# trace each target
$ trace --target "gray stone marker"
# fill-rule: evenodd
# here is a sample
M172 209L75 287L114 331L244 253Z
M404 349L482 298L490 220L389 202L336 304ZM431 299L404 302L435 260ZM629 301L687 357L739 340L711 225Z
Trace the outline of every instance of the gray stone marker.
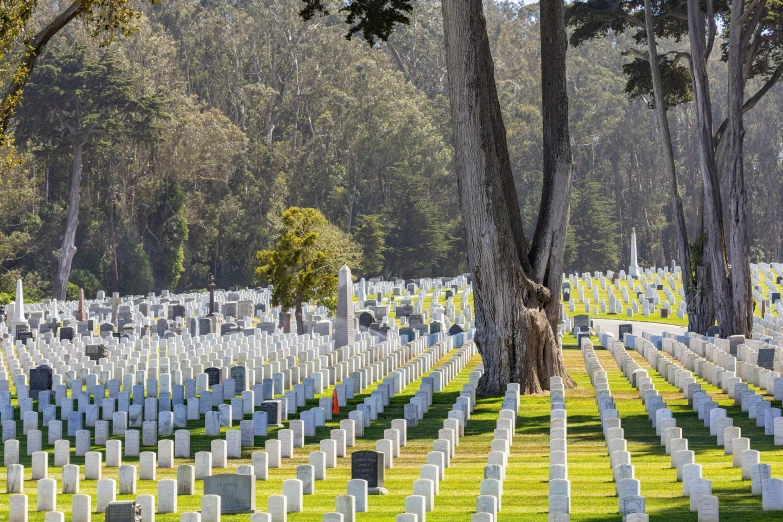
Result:
M224 474L207 477L204 480L204 495L218 495L221 499L221 514L252 513L256 511L256 481L255 476L247 475Z

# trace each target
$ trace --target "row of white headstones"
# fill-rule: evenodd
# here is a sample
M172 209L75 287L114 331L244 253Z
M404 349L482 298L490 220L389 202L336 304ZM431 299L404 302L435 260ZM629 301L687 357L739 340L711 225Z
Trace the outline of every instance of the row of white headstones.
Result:
M196 456L196 473L190 465L178 466L178 480L161 480L158 485L158 512L176 512L176 495L181 494L192 494L193 481L196 476L210 474L212 457L217 456L217 463L225 466L226 440L212 440L212 448L215 452L200 452ZM301 496L305 488L305 478L312 487L312 479L320 476L319 470L303 468L314 468L313 463L329 462L329 457L316 454L328 452L313 452L310 457L310 465L300 466L297 470L297 478L284 482L283 495L269 497L269 513L255 513L253 522L265 522L265 515L271 516L271 521L284 520L286 512L301 511ZM46 519L59 520L60 513L56 511L56 481L45 477L48 466L48 453L34 454L34 478L38 476L38 511L49 511ZM9 487L20 492L11 496L12 510L12 522L26 521L27 509L27 496L21 493L24 468L17 463L8 466ZM366 481L352 481L353 485L349 482L349 494L342 497L351 497L351 502L346 498L338 497L337 502L338 511L342 505L344 513L328 513L324 520L336 519L336 514L347 515L346 520L353 520L357 507L366 506ZM88 468L97 463L98 493L98 512L104 511L107 505L116 498L114 480L106 479L100 480L100 466L102 454L98 452L90 452L87 456ZM107 448L119 454L112 458L120 468L120 494L135 494L136 466L122 466L120 462L121 442L115 439ZM472 343L463 347L448 361L442 363L441 367L451 367L449 371L443 371L443 386L460 371L475 352L475 347ZM392 459L399 451L400 434L398 429L384 431L390 438L377 441L376 448L386 454L387 467L392 467ZM255 474L257 479L266 476L265 464L269 464L270 456L267 452L254 452L251 461L253 465L240 465L237 469L238 474ZM73 498L73 521L88 520L91 509L91 500L89 496L76 494ZM63 469L63 484L64 492L78 493L79 467L67 463ZM449 450L448 445L457 438L453 435L448 439L440 439L434 442L435 450L428 455L428 462L441 462L440 470L441 474L446 451L453 451L454 447ZM151 520L155 501L153 495L139 495L137 499L142 508L143 520ZM153 455L152 459L142 458L142 477L154 480L155 452L144 452L143 457ZM207 494L203 501L206 513L220 513L219 509L215 510L215 497ZM471 374L471 391L475 389L480 373ZM445 420L451 427L443 429L454 432L454 419L450 418ZM183 514L183 520L195 520L193 513ZM280 444L280 440L267 440L267 445L274 447L274 443ZM399 419L392 422L398 426L407 421ZM338 435L338 439L344 442L347 437ZM86 468L85 475L95 476L95 470L88 474ZM362 499L356 506L356 497ZM518 389L515 395L518 406ZM356 482L364 482L364 488ZM272 451L272 456L281 453ZM107 464L110 459L107 452ZM322 474L325 479L325 467ZM432 472L423 469L423 473ZM437 469L436 464L429 464ZM444 441L448 447L443 448ZM91 454L97 454L97 459ZM359 493L363 488L364 494ZM183 484L179 484L181 477Z
M716 372L719 366L707 360L681 343L666 338L662 345L667 351L658 350L649 340L636 339L635 347L648 361L665 360L661 365L668 368L667 363L675 365L676 371L662 373L656 370L668 382L682 391L685 398L692 402L693 409L699 413L699 417L710 430L711 435L716 436L717 444L724 447L724 455L732 455L732 467L741 468L741 480L751 480L751 495L762 495L762 510L783 510L783 480L771 478L771 465L760 462L760 451L750 449L750 439L742 436L740 427L733 426L733 419L727 416L725 408L719 408L708 392L697 382L694 373L683 366L688 361L700 360L698 370L707 382L728 393L759 427L765 426L767 435L777 434L778 441L783 433L783 420L778 409L770 408L769 402L749 388L747 383L732 372ZM668 431L670 438L681 434L675 420L673 427L667 427L666 420L660 420L659 424L665 438ZM710 346L714 361L726 361L726 357L715 357L718 346ZM677 453L677 446L670 443L670 452L675 459ZM755 365L746 361L747 373L751 373ZM717 499L714 510L717 521ZM653 368L661 368L656 364L652 364ZM766 408L759 408L758 404L763 404ZM693 498L693 488L691 484L691 498ZM768 428L775 427L773 434ZM700 471L696 480L701 480Z

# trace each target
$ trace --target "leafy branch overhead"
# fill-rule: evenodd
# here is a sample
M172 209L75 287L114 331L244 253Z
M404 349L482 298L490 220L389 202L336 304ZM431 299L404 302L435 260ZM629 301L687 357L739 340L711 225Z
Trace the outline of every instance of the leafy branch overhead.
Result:
M409 0L354 0L345 3L343 7L339 7L339 12L346 13L346 23L350 26L345 38L351 40L354 35L361 35L371 46L379 40L386 42L397 24L408 24L413 10L413 2ZM318 14L323 15L330 14L323 0L304 0L305 6L299 13L304 20L309 20Z

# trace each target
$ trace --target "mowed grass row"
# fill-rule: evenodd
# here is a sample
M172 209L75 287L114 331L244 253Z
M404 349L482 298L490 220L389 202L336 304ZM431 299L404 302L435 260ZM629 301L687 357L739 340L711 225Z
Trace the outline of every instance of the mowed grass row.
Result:
M696 521L696 514L689 511L688 499L682 496L682 483L676 481L676 473L670 466L670 459L654 430L636 390L632 388L608 351L600 347L596 344L595 352L607 372L611 390L618 408L636 477L641 483L641 494L646 497L647 509L651 521ZM733 521L783 521L782 512L762 512L761 507L761 496L751 496L751 481L742 481L740 468L732 468L732 457L724 455L724 449L716 445L716 438L709 435L709 430L688 405L681 392L655 371L639 353L629 349L629 354L648 372L661 396L673 413L678 425L689 442L689 448L695 452L695 462L702 465L702 476L712 481L713 494L719 497L721 519ZM742 435L751 439L751 448L761 451L761 461L772 465L774 476L779 476L783 465L783 452L772 445L772 437L765 436L763 428L759 428L719 389L697 378L703 387L742 429ZM601 520L600 516L593 518L581 518L576 513L571 520ZM572 488L575 479L572 472ZM574 415L570 411L569 420Z
M719 499L722 518L734 521L764 521L783 520L783 512L762 512L761 507L761 497L751 495L751 482L741 480L741 469L732 467L732 457L725 455L723 448L717 446L715 437L709 435L709 430L688 405L679 390L666 382L664 378L654 370L640 354L634 351L628 351L641 366L647 369L656 387L677 419L678 425L683 428L683 436L689 439L689 448L696 453L696 463L702 464L702 476L712 481L713 492ZM704 390L723 408L727 410L727 415L733 418L734 425L741 428L742 436L751 439L751 448L760 452L760 461L772 465L772 476L778 478L783 476L783 448L773 446L773 437L765 435L763 428L756 427L756 421L748 418L747 412L743 412L721 389L694 375Z

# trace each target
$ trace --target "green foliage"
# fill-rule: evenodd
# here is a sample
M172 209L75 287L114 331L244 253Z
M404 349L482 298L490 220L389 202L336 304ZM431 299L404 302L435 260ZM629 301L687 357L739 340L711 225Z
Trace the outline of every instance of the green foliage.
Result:
M84 290L86 296L95 296L97 292L101 289L101 282L94 274L87 270L81 269L75 269L71 271L69 279L70 279L68 288L70 289L71 283Z
M12 294L4 292L0 292L0 305L6 305L13 301L14 300L14 296Z
M119 260L119 285L118 289L122 295L130 294L137 295L144 295L154 290L154 281L151 264L148 256L141 243L127 237L120 244L117 255Z
M589 174L582 183L575 186L572 194L571 217L567 239L571 242L566 248L571 251L572 263L568 269L583 272L614 270L619 269L620 250L616 237L616 225L611 201L603 194L601 184L593 180Z
M751 263L761 263L766 262L769 258L765 253L763 245L759 239L755 239L751 245L749 254Z
M180 278L184 271L184 245L187 240L189 231L185 211L185 195L181 188L173 181L169 181L162 187L158 196L158 204L156 210L147 226L147 249L151 254L153 272L156 292L166 289L175 289Z
M70 301L77 300L79 299L79 287L75 284L69 281L67 284L66 299Z
M347 13L346 22L350 27L346 38L350 40L354 35L359 34L371 45L375 45L377 38L386 42L397 24L408 24L410 15L413 10L413 2L409 0L351 0L341 6L340 11ZM306 6L299 12L304 20L310 20L317 14L329 15L328 11L324 5L324 0L304 0Z
M415 176L408 164L400 164L394 169L396 177L399 181L399 189L389 203L389 217L387 240L387 252L385 265L387 272L401 278L412 278L415 274L421 277L437 276L437 270L447 259L451 252L452 237L445 231L443 209L434 203L428 194L425 180Z
M133 77L116 53L110 51L102 52L96 57L91 56L86 47L76 46L68 49L53 48L50 52L47 60L38 67L29 82L26 95L27 102L19 112L17 135L24 138L34 135L45 138L50 147L60 147L74 140L84 142L93 137L115 136L125 133L144 139L152 139L158 133L155 120L165 117L161 106L162 100L159 94L139 94L133 82Z
M374 214L376 215L364 215L359 217L357 225L352 232L352 237L360 246L362 250L363 260L359 273L365 277L370 277L377 276L382 274L384 260L386 249L386 241L385 243L386 232L385 227L382 222L382 215Z
M345 244L335 244L334 235L321 233L329 230L326 218L317 209L292 207L285 211L281 217L280 238L273 249L258 252L257 257L260 263L256 271L256 276L261 280L274 285L272 300L273 305L282 306L284 310L295 308L300 316L302 304L312 301L318 302L334 310L336 306L336 294L338 279L335 267L341 266L347 259L339 257L346 254Z
M660 56L660 63L661 77L665 104L667 109L692 100L692 81L689 69L678 61L668 56ZM631 100L646 99L649 108L654 108L655 104L650 63L646 60L637 58L632 61L623 65L622 69L628 79L625 89Z

